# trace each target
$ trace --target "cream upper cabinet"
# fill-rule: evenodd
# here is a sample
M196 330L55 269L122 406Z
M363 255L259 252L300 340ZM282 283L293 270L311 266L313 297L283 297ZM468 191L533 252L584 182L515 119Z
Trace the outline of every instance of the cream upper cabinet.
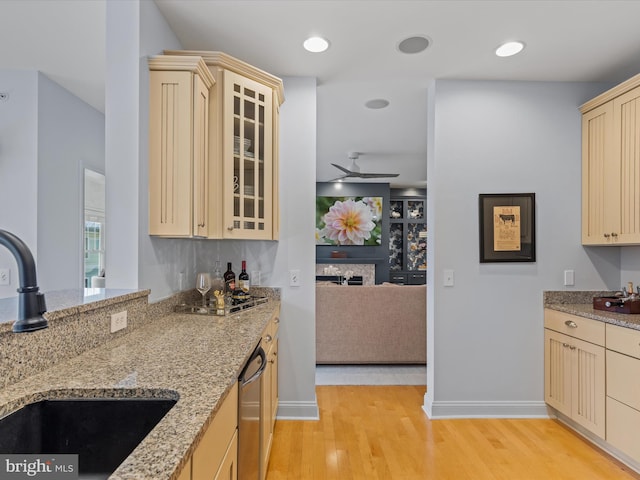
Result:
M640 244L640 74L595 98L581 107L582 118L582 244L587 245L629 245Z
M545 402L579 424L602 438L605 438L605 331L603 323L551 310L545 310L545 346L544 350L545 360Z
M209 238L273 240L278 238L279 224L279 193L278 162L279 108L284 100L283 85L280 79L221 52L191 51L164 51L169 55L191 56L202 57L216 82L210 90L209 109L210 118L209 135L210 167L209 172L209 206Z
M149 57L150 79L149 154L149 234L170 237L209 237L209 190L208 186L209 172L209 92L215 81L201 57L160 56Z

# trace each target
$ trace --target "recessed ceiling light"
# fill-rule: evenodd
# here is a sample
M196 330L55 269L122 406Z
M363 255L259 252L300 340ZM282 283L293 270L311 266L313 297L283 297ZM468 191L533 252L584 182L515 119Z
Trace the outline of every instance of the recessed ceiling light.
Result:
M400 42L397 47L400 52L407 54L413 54L418 53L423 51L430 45L430 41L427 37L423 36L419 36L415 35L417 36L412 36L405 39Z
M329 45L328 41L322 37L314 36L315 37L310 37L304 41L303 45L306 50L310 52L317 53L323 52L328 49Z
M510 41L512 42L507 42L498 47L495 52L497 56L502 57L506 57L518 54L524 49L524 43L519 41Z
M389 105L389 101L385 99L373 99L366 102L365 106L370 109L381 109L386 107Z

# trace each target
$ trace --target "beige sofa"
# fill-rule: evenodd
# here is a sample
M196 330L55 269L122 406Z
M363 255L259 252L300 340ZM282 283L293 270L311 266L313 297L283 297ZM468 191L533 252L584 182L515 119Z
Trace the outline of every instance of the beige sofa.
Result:
M426 285L404 286L389 284L370 286L342 286L317 283L316 288L316 364L426 364Z

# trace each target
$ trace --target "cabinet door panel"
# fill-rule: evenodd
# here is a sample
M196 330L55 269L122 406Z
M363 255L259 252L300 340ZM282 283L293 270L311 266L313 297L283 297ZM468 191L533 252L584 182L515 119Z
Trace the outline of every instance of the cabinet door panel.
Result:
M616 98L613 103L614 119L614 132L620 132L615 144L615 155L620 161L618 184L620 207L616 221L618 225L618 243L640 243L640 87Z
M265 86L227 70L224 74L224 102L225 120L223 138L223 185L224 199L231 199L224 207L225 238L271 239L273 235L272 215L273 203L272 165L273 151L273 91Z
M618 168L614 161L613 130L613 107L610 102L584 114L582 121L582 244L606 244L611 242L611 215L609 211L612 207L610 203L611 188L615 188Z
M603 438L605 434L605 352L603 347L572 338L570 341L573 358L572 363L572 418L579 424Z
M149 233L153 235L180 236L190 236L192 232L191 202L192 198L191 134L192 130L191 114L192 96L192 74L188 72L180 72L152 71L150 75L150 101L149 186L150 198Z
M193 203L194 209L193 232L194 236L208 237L208 223L209 187L208 183L209 169L209 144L208 140L209 118L209 90L199 76L194 76L194 99L193 156L194 173L193 177L194 199Z
M237 480L237 455L238 445L237 432L235 432L229 445L224 457L216 474L213 480ZM198 480L196 477L192 480Z
M569 337L545 328L545 400L549 405L568 416L572 415L571 414L571 352L569 348Z

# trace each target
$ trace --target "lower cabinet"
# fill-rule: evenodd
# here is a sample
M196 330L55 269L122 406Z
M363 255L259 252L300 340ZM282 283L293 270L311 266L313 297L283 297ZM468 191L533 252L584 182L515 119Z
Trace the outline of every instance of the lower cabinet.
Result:
M636 461L640 462L640 444L638 440L638 433L640 429L640 331L606 324L607 344L606 358L607 366L607 410L606 441Z
M273 439L273 435L278 404L278 337L279 317L277 312L272 318L265 330L262 340L262 345L266 355L267 361L267 365L264 371L262 379L262 400L261 405L262 409L261 446L260 476L261 480L265 480L267 473L271 447Z
M605 374L604 323L555 311L545 310L545 402L588 430L601 437L605 438Z
M237 431L238 387L236 383L215 415L213 420L202 437L191 458L180 474L179 480L237 480Z

